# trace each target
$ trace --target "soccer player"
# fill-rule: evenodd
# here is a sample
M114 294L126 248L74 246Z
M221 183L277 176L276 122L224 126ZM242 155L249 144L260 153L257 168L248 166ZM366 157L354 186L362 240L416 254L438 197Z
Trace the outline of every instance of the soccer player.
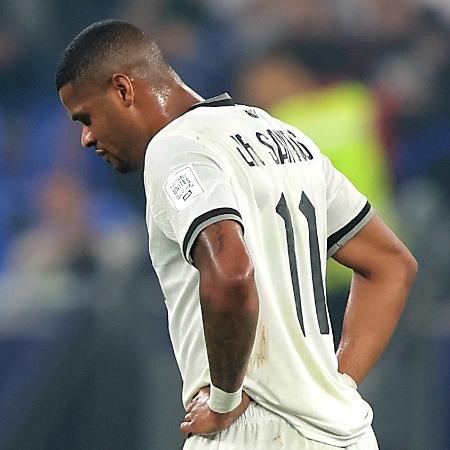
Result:
M164 60L157 45L135 26L117 20L96 23L81 32L65 50L57 69L56 86L71 118L82 123L81 141L122 173L143 169L147 203L146 215L151 258L166 299L170 336L183 380L183 402L187 412L180 429L187 437L184 449L334 449L370 450L378 448L372 428L372 409L357 392L357 385L363 381L387 345L403 309L418 266L412 255L375 213L369 203L301 131L274 118L259 108L235 104L227 94L205 100L188 87ZM354 271L340 346L335 355L327 309L324 277L327 257L332 257Z

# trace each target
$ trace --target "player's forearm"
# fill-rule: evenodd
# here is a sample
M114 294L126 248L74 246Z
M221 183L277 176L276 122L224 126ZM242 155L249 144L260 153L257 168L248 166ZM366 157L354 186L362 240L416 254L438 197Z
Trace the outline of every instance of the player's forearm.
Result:
M242 385L255 337L259 306L257 291L252 273L243 280L227 282L209 279L207 283L200 283L200 297L202 310L204 330L210 370L211 380L214 385L227 392L234 392Z
M412 262L399 268L393 267L391 271L387 270L382 274L365 276L355 273L353 277L350 295L344 318L343 330L341 339L337 353L340 372L349 374L358 384L362 382L385 349L395 329L402 312L415 277L417 267Z

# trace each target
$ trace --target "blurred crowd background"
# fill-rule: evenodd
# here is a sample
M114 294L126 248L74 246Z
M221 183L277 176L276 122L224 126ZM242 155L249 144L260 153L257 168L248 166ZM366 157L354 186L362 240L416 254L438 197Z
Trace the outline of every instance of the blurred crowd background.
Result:
M228 91L235 101L260 106L309 133L332 160L371 200L375 207L411 248L420 263L420 275L392 345L360 389L376 411L374 424L382 450L450 450L450 164L450 2L446 0L187 0L0 0L0 323L0 448L7 450L169 450L182 447L177 425L183 416L180 395L180 380L167 335L164 302L148 256L141 174L120 176L79 144L80 127L69 120L54 88L54 68L66 44L84 27L97 20L112 18L129 21L145 29L158 41L168 59L186 82L206 98ZM349 273L331 264L328 273L329 303L337 337L348 288Z

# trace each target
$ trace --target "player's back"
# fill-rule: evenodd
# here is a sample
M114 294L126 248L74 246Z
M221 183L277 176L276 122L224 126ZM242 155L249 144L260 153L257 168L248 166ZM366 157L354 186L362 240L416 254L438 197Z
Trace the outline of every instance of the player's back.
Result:
M243 388L260 404L284 417L303 434L310 438L334 445L350 445L368 428L372 418L371 408L338 372L326 302L324 282L327 256L361 228L370 216L370 205L341 174L335 170L310 139L297 130L277 120L262 110L241 105L213 107L199 107L178 119L162 133L167 136L180 136L201 147L203 153L224 177L234 196L244 229L244 237L253 262L260 303L260 312L255 342ZM195 155L191 170L196 171Z

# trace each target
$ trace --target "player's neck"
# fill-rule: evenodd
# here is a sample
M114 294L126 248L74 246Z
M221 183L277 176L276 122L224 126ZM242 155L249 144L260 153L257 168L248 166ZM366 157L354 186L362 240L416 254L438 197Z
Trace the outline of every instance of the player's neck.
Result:
M200 102L204 101L204 98L188 86L180 81L175 84L172 89L170 98L168 102L167 114L169 122L174 120L178 117L182 115L187 111L194 105Z
M163 89L153 89L146 107L145 114L146 120L148 127L147 132L150 139L158 133L163 128L171 122L185 113L193 105L204 100L200 95L180 81L174 81L172 84L164 87ZM148 120L149 116L153 120Z

